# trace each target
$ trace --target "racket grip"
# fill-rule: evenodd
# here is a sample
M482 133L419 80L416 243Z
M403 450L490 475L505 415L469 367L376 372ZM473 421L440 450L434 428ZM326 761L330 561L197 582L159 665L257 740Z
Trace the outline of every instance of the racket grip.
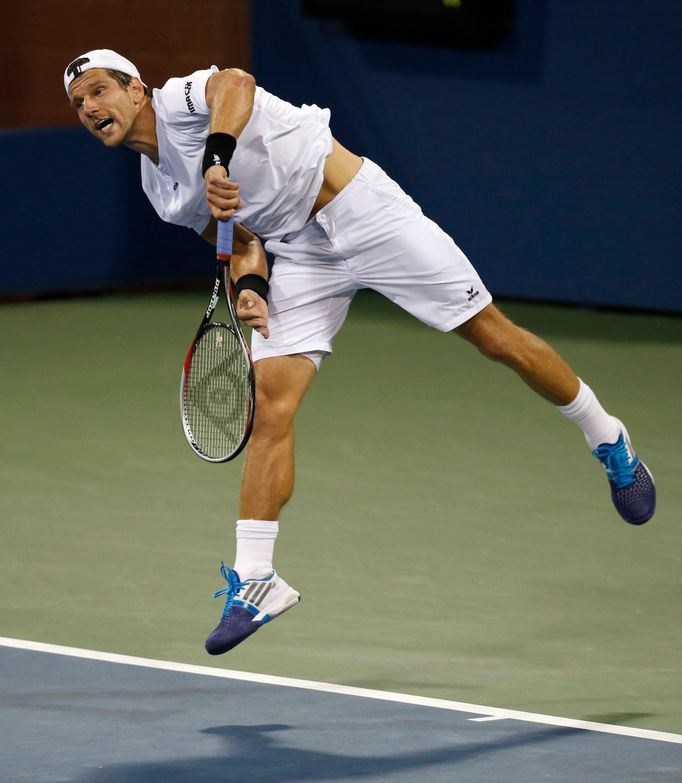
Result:
M218 260L223 261L229 261L232 255L233 241L233 218L226 220L219 220L217 227L217 238L216 255Z

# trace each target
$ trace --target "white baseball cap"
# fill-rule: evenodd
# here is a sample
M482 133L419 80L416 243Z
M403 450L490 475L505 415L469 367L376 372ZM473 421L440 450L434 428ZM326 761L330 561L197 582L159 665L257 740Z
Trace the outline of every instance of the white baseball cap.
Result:
M64 72L64 86L68 96L70 86L74 80L87 70L95 68L100 68L118 71L133 77L140 78L140 72L131 61L111 49L97 49L88 52L73 60L66 68Z

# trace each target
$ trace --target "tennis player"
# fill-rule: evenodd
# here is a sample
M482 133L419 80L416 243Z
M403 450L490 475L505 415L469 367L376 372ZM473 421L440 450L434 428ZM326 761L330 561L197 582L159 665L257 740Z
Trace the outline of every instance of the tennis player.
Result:
M252 351L256 369L258 406L243 473L234 568L220 568L228 586L215 594L227 596L222 618L205 643L209 654L225 653L301 598L273 569L273 554L281 510L291 496L294 484L294 415L343 322L355 291L366 287L379 292L431 327L456 334L475 345L487 358L507 364L534 390L580 427L593 454L605 469L615 507L624 520L638 526L653 517L656 499L652 475L634 452L625 425L603 408L593 392L546 342L504 317L463 252L379 166L348 151L331 136L329 110L314 105L294 106L257 87L252 76L238 69L219 70L215 66L170 80L160 89L149 90L135 65L116 52L100 48L74 59L64 71L64 87L81 123L108 148L125 145L141 154L142 187L162 220L191 228L213 242L217 220L236 216L232 275L238 291L238 316L253 328ZM275 259L270 280L261 238Z

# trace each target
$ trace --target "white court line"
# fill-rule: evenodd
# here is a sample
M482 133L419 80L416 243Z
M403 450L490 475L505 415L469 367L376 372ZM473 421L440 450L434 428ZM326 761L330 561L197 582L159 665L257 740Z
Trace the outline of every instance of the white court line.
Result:
M678 744L682 744L682 735L637 728L586 721L427 697L269 675L260 674L116 654L31 641L0 637L0 646L126 665L279 686L408 704L446 710L477 714L485 717L476 720L498 720L509 719L554 726L578 729Z

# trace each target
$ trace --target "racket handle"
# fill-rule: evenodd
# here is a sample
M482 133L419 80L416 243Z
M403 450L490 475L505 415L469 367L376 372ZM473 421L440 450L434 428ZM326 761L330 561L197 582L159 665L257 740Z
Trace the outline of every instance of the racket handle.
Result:
M233 218L226 220L219 220L217 228L217 238L216 255L218 260L227 262L231 259L233 243Z

